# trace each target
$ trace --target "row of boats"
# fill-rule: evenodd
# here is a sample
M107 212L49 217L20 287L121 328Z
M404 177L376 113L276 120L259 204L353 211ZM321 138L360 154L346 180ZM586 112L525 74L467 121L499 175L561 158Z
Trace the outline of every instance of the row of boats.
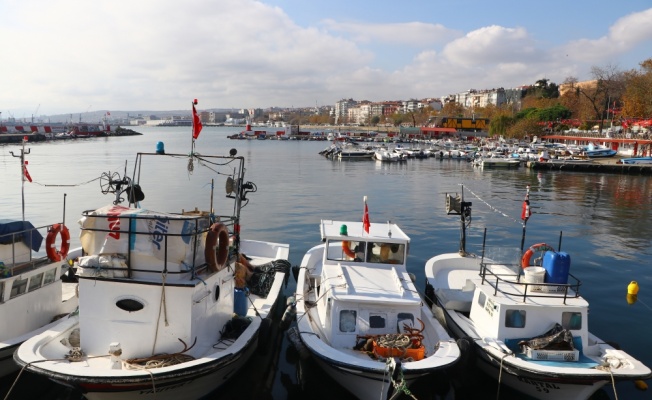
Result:
M310 354L324 371L359 399L392 399L409 392L410 385L420 378L462 370L463 363L474 363L502 384L538 399L587 399L602 386L622 379L641 382L652 377L652 370L633 357L589 333L588 303L580 294L580 283L569 271L569 255L544 244L506 250L483 247L481 255L465 251L465 229L471 217L470 204L460 196L446 195L447 213L461 216L462 237L459 252L433 256L425 265L426 286L419 290L407 268L410 238L396 223L370 223L366 205L362 221L323 219L318 226L322 242L307 251L297 269L289 266L289 244L249 240L241 236L241 209L257 186L244 180L245 159L232 150L229 155L137 153L133 175L102 174L102 192L116 196L111 203L83 212L80 221L80 247L70 250L70 234L63 221L36 228L24 220L0 224L0 310L5 321L0 336L0 371L4 376L20 368L80 391L88 400L200 398L214 391L240 370L254 354L268 348L273 309L287 306L282 323L296 316L296 323L287 333L294 345ZM193 202L211 205L208 210L184 212L154 211L144 207L146 180L150 158L158 168L165 159L208 168L223 185L226 199L233 202L232 215L216 215L210 201L193 192ZM297 291L287 304L278 304L291 270L295 273Z
M562 162L583 162L614 157L618 154L616 150L591 143L585 146L568 146L557 143L537 143L513 145L492 142L481 145L438 140L434 143L417 142L404 144L400 143L390 144L371 144L352 141L335 142L318 153L328 158L343 160L375 160L383 162L394 162L405 161L411 158L424 158L435 157L441 159L452 159L469 161L478 166L493 167L516 167L529 161L535 161L546 162L552 160ZM619 158L618 162L624 164L652 164L652 156L632 156Z

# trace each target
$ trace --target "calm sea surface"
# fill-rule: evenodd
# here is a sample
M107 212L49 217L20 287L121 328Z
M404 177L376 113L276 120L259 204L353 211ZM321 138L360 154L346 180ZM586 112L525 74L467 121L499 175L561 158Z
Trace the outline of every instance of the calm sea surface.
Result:
M488 230L488 244L520 247L521 233L520 212L527 185L531 185L532 216L527 225L525 246L545 241L557 248L560 230L563 234L562 249L572 256L571 272L583 282L581 293L591 304L589 329L603 340L615 342L648 365L652 365L652 347L648 342L652 329L652 178L645 176L611 175L563 171L503 170L482 170L455 160L411 159L404 163L387 164L374 161L339 161L326 159L318 154L329 143L300 141L239 141L226 138L242 128L205 127L196 143L197 153L225 155L234 147L246 160L245 180L256 184L257 192L249 194L250 203L242 210L242 234L245 238L289 243L291 265L298 265L307 250L320 242L318 227L320 219L361 220L363 209L363 196L367 196L371 223L397 222L412 239L408 269L416 275L418 290L424 290L424 262L435 255L459 250L459 217L445 215L445 193L462 193L462 183L465 200L473 203L473 218L467 240L467 250L479 252L484 228ZM142 136L100 138L29 144L28 169L34 182L25 184L25 216L37 226L62 220L64 196L66 204L65 223L70 229L74 247L78 245L78 220L82 211L109 204L114 198L101 193L99 177L104 173L132 174L136 152L154 152L158 141L164 142L167 153L190 153L190 128L138 128ZM277 332L268 353L256 356L242 374L208 398L215 399L248 399L351 398L310 361L302 361L283 333ZM153 210L178 212L182 209L208 208L194 199L192 193L209 190L210 181L189 184L187 167L181 164L178 170L161 170L158 185L142 188L146 196L142 206ZM413 392L418 399L496 399L497 385L470 369L470 385L429 380L419 382ZM0 218L21 218L21 187L19 158L20 145L0 146ZM25 373L17 382L12 398L79 399L81 395ZM648 399L651 393L636 390L632 382L616 383L618 399ZM627 285L634 279L641 286L637 303L626 303ZM217 213L224 191L221 182L216 182L215 201ZM595 398L616 399L610 385ZM518 399L522 397L502 388L500 399ZM293 295L296 285L291 277L284 295ZM16 377L2 381L2 397ZM196 165L193 174L202 174L201 166Z

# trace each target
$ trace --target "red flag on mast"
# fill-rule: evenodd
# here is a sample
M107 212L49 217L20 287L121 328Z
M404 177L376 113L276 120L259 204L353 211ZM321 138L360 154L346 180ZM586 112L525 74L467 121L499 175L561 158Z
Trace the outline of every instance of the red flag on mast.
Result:
M370 224L367 202L367 198L368 197L364 196L364 206L363 223L363 227L367 234L368 232L369 234Z
M28 161L26 160L25 159L23 167L24 179L30 181L28 182L32 182L32 179L27 169L27 167Z
M521 219L526 223L532 213L531 213L529 196L530 186L528 185L526 189L527 189L525 198L522 205Z
M195 104L197 104L197 99L194 99L192 106L193 128L192 126L193 139L197 139L203 127L200 119L195 108Z

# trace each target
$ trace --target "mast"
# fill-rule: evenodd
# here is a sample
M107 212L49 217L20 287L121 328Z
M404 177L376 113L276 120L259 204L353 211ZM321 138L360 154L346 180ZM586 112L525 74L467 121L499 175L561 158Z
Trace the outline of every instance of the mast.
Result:
M10 154L14 157L20 158L21 170L21 188L22 210L22 221L25 222L25 198L24 191L26 176L28 176L26 166L25 155L30 153L30 149L25 150L25 143L28 141L27 136L24 136L22 143L22 147L20 150L20 155L14 155L13 151L10 151Z

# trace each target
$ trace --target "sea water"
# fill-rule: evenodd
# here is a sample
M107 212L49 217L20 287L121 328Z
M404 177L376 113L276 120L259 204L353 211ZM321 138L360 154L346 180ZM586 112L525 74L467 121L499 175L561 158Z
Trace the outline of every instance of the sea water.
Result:
M472 203L472 222L467 231L467 251L480 252L484 227L487 227L487 245L520 247L523 226L519 213L529 185L532 214L526 225L525 248L542 241L572 256L571 273L582 281L580 292L590 303L589 329L603 340L614 342L646 364L652 367L652 347L646 342L652 329L652 248L652 179L648 176L583 173L564 171L536 171L525 168L502 170L483 170L461 160L413 159L399 163L331 160L317 154L331 143L305 141L231 140L226 137L243 128L205 127L194 145L198 153L225 155L233 148L246 160L245 180L255 183L257 191L247 195L249 201L242 211L242 235L246 238L290 243L290 264L298 266L306 250L320 243L319 219L359 220L363 217L363 196L367 196L371 223L396 222L411 239L408 270L416 276L417 289L424 289L424 263L432 256L459 250L460 217L445 214L445 194L464 194L464 200ZM22 185L19 157L21 145L0 146L0 218L21 218L22 209L21 193L24 189L25 217L38 226L64 219L72 234L72 247L79 245L79 220L82 211L112 204L114 197L101 191L102 174L132 175L136 152L155 152L158 141L164 143L166 153L189 154L192 145L190 128L141 127L142 136L83 139L27 144L28 170L34 182ZM214 399L350 399L350 395L309 360L302 360L281 331L269 337L267 352L256 354L244 371L207 398ZM192 194L211 189L209 180L188 189L188 174L201 174L201 166L195 165L193 170L173 171L161 169L159 183L141 188L145 194L144 206L154 211L173 212L203 207ZM418 399L443 398L496 399L497 383L471 368L464 382L451 382L436 376L418 381L412 391ZM24 372L17 383L12 398L58 399L80 399L80 394ZM632 382L615 384L619 399L645 399L650 394L636 390ZM626 302L627 286L633 279L639 283L638 301L631 305ZM223 182L215 182L215 206L218 211L225 194ZM500 399L519 399L523 397L502 387ZM292 296L297 284L291 277L283 295ZM607 385L598 398L615 398L611 385ZM17 376L2 380L2 397ZM65 217L61 209L65 200Z

